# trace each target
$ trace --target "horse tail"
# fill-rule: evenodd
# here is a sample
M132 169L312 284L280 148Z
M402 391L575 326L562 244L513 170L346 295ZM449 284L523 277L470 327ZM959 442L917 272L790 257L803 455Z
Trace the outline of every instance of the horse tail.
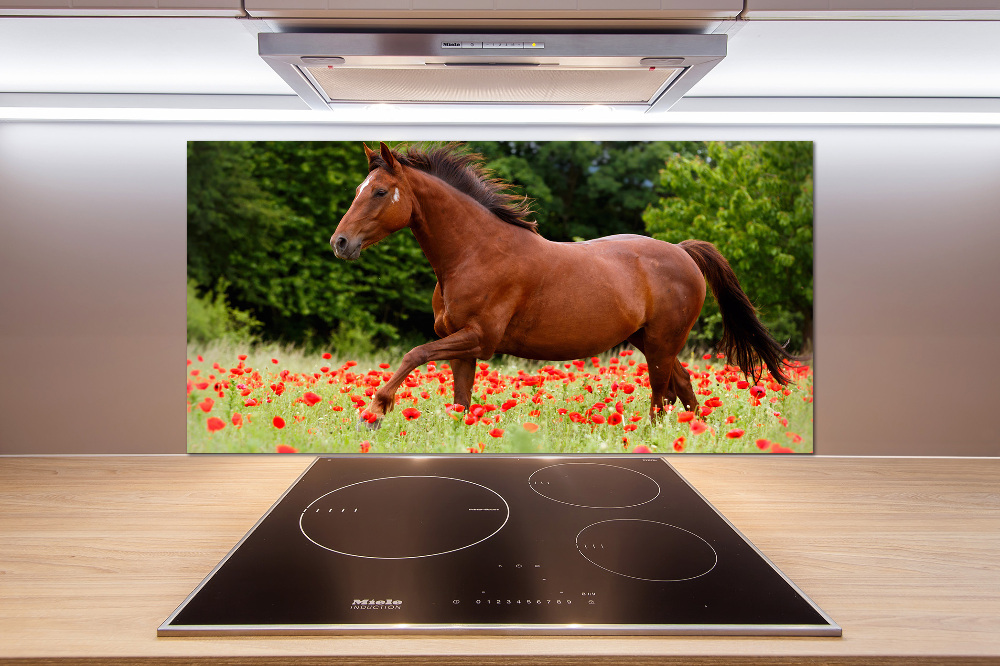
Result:
M698 240L686 240L679 244L693 259L705 277L718 303L723 321L723 335L718 348L749 377L753 376L755 384L764 372L757 367L761 361L766 366L776 381L783 385L788 384L790 380L783 369L784 361L795 359L770 334L758 318L754 307L741 287L735 274L725 258L712 243Z

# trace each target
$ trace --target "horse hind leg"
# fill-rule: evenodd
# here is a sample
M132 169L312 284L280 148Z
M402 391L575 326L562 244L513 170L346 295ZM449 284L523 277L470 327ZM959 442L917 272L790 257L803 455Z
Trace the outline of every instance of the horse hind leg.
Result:
M641 329L628 338L629 342L645 355L650 379L651 397L650 418L654 419L676 401L677 395L671 369L671 365L666 358L661 356L654 347L652 351L655 357L651 357L646 348L644 330Z
M690 411L696 411L698 407L698 402L693 389L690 373L682 366L679 360L675 358L670 382L671 388L675 395L675 399L679 397L686 409Z
M655 420L658 416L665 412L668 405L672 404L678 398L672 387L673 366L675 358L648 352L646 354L651 392L650 418Z

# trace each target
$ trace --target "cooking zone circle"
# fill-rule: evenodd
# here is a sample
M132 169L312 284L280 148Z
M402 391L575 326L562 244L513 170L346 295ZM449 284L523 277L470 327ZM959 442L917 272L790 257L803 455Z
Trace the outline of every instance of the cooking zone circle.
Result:
M715 549L700 536L678 527L657 521L638 519L614 519L591 524L579 532L576 538L576 547L582 556L600 568L625 577L654 582L673 582L694 579L709 573L716 566L718 559Z
M538 494L556 502L586 508L628 508L648 503L660 495L660 486L649 476L620 466L597 463L562 463L542 468L532 473L528 479L529 487Z
M472 546L488 539L501 530L509 518L509 505L498 493L477 483L449 477L433 476L396 476L372 479L348 485L322 495L307 506L300 515L299 524L303 535L317 546L333 552L354 557L386 560L421 558L449 553Z

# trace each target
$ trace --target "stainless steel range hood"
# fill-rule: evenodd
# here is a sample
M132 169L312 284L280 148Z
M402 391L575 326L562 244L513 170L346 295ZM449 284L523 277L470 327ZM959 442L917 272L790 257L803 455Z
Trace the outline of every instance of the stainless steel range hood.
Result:
M332 109L344 104L411 103L513 105L625 105L660 111L670 107L726 55L726 34L558 34L300 33L260 33L259 54L313 109Z

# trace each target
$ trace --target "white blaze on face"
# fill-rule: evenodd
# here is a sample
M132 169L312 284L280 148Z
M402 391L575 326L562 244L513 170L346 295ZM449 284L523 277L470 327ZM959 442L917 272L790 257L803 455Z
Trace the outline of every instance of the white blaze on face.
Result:
M399 198L399 192L397 187L396 189L395 187L393 196L392 201L394 203L398 202Z
M364 190L370 183L374 175L374 172L371 172L362 184L358 188L356 196L356 200L361 195Z

